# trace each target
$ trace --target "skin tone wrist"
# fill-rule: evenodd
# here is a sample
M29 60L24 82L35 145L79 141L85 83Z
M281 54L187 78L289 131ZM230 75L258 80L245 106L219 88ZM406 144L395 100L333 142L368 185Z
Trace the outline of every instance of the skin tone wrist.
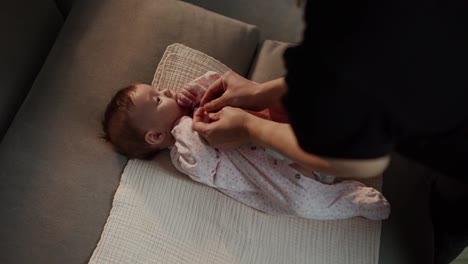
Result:
M251 97L258 102L263 100L263 108L276 107L282 107L281 99L287 91L287 85L283 77L274 80L259 84L258 89L255 89L254 96Z
M252 129L255 125L255 121L258 117L255 116L250 114L246 114L243 124L242 128L249 140L249 142L253 142L252 133Z
M350 160L336 159L321 157L308 153L301 149L299 145L292 129L289 124L279 123L264 119L251 115L249 115L244 124L246 132L251 142L259 146L272 149L292 160L304 169L311 171L316 171L325 174L345 178L372 178L382 173L384 169L388 166L389 160L388 156L374 159L362 160Z

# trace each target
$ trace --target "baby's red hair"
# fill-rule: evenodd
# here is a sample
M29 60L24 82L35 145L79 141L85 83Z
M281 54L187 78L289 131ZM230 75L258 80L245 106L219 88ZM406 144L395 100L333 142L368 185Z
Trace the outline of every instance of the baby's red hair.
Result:
M149 159L153 157L156 151L154 148L145 141L144 134L145 132L138 128L130 118L129 113L134 106L132 99L132 95L137 88L137 84L133 84L122 89L117 92L107 106L102 123L104 134L103 138L105 139L113 145L116 151L130 158Z

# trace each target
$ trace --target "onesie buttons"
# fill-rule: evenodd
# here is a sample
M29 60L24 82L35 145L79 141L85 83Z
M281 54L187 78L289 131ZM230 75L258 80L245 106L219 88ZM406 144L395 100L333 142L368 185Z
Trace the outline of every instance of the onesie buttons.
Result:
M251 146L251 150L256 150L256 146Z
M296 179L300 179L301 177L301 175L300 174L296 174L295 177Z

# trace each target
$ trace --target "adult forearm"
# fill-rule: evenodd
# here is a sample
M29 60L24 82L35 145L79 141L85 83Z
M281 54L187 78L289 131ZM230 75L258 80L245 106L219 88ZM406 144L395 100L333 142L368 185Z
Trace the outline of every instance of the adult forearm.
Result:
M265 148L270 148L298 164L307 170L314 171L325 174L345 178L369 178L381 174L388 164L389 158L385 157L367 160L349 160L328 158L320 157L304 151L299 145L290 124L278 123L263 119L253 116L249 116L246 127L251 140L254 144L261 146Z
M281 99L287 91L287 85L283 76L280 78L263 83L261 83L259 87L255 92L252 98L257 105L261 101L263 108L282 107Z
M250 117L247 126L247 130L252 142L257 145L266 148L270 148L272 149L298 164L307 169L335 175L337 173L331 169L327 161L313 155L308 154L301 149L298 144L292 129L289 124L273 122L268 120L255 117Z

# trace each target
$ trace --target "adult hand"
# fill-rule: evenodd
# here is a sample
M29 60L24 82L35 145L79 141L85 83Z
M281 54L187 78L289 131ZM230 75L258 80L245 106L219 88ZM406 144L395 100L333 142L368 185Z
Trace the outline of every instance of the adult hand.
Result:
M233 71L229 71L224 74L209 87L201 100L200 105L208 112L212 112L217 111L226 106L230 106L257 111L267 108L269 106L262 104L262 100L260 100L255 96L259 88L260 84L248 80Z
M194 116L193 129L199 133L210 145L216 148L229 149L235 148L247 143L250 142L249 134L246 128L246 123L251 114L238 108L230 107L225 107L218 112L214 113L207 113L203 107L200 107L196 112Z

